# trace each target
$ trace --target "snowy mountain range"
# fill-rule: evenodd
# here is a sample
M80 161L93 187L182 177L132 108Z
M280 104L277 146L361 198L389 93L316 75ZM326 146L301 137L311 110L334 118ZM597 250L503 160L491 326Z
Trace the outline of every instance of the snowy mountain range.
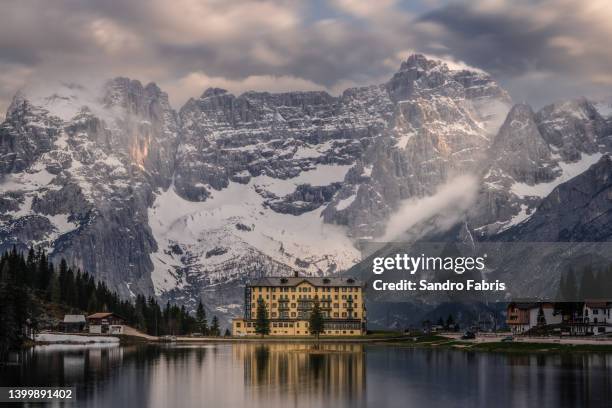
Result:
M153 83L144 86L137 80L116 77L98 88L64 83L52 92L29 90L16 95L0 128L0 248L39 246L102 279L126 298L139 292L193 306L201 296L209 310L226 318L240 313L244 281L265 274L290 274L327 275L347 270L361 260L360 244L367 241L398 239L390 230L416 233L436 208L454 213L447 226L462 221L475 240L520 236L550 204L562 185L578 178L612 177L607 154L612 150L612 101L582 98L553 104L535 112L526 104L513 105L509 94L481 70L451 69L445 62L413 54L386 84L347 89L337 97L324 92L249 92L236 96L216 87L208 89L198 98L191 99L177 112L169 105L168 96ZM605 212L612 208L612 194L608 187L598 209ZM452 194L453 186L467 177L474 181L474 191L459 184L455 189L463 201ZM436 205L418 205L430 198ZM602 240L602 234L581 240ZM604 170L589 173L596 165Z

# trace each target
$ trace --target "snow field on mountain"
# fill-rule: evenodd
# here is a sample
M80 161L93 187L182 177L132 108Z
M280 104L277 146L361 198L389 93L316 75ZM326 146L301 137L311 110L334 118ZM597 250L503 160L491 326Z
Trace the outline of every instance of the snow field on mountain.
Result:
M153 277L156 292L171 289L176 285L175 267L185 266L181 261L163 252L171 245L178 244L202 254L220 247L226 252L212 256L200 256L196 262L204 268L212 271L222 263L234 259L250 247L279 262L291 265L308 273L324 270L334 264L337 270L347 269L360 259L360 254L342 228L334 225L324 224L321 215L322 208L297 216L279 213L264 207L264 198L255 190L264 189L280 196L294 192L296 185L307 183L314 186L325 185L342 180L351 166L320 165L316 169L304 172L292 179L282 180L264 176L255 177L248 184L230 183L228 187L219 191L213 190L212 197L204 202L190 202L178 196L172 187L159 195L149 212L150 225L160 250L152 256L155 266ZM296 266L296 260L310 263L311 267ZM236 224L242 224L250 230L236 228Z

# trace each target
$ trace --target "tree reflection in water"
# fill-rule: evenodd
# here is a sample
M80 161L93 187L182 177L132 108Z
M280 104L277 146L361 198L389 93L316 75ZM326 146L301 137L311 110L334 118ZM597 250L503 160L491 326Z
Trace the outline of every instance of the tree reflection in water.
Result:
M173 406L184 408L211 406L279 408L292 407L390 407L423 406L433 407L470 406L478 408L536 406L540 408L561 408L609 406L612 396L612 354L581 353L539 354L501 354L442 349L419 349L386 345L287 343L255 343L200 344L196 345L78 346L59 345L38 347L23 352L20 366L0 366L0 386L75 386L77 397L74 407L145 407L162 408Z

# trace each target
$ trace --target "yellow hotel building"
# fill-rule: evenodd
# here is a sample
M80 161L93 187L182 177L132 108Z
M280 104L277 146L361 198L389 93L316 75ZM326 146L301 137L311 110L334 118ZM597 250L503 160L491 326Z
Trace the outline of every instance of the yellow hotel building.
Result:
M258 299L263 299L266 305L270 322L270 336L308 336L310 312L317 300L325 321L324 325L325 329L321 335L339 335L354 336L366 333L366 310L364 302L362 283L352 278L336 277L263 277L247 285L245 289L245 310L244 317L232 320L233 336L255 335L255 325Z

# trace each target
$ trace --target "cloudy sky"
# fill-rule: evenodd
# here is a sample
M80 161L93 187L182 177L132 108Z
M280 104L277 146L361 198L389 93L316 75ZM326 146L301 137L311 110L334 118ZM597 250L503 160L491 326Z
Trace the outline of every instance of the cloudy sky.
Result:
M4 112L12 96L18 89L63 81L85 81L122 75L148 82L155 81L170 94L172 104L177 108L190 96L199 96L208 86L219 86L238 93L250 89L273 91L323 89L336 93L349 86L383 82L399 67L400 61L415 51L463 62L490 72L509 90L515 101L527 101L538 107L553 100L581 95L612 95L612 8L607 0L477 0L462 2L430 0L209 0L5 0L0 3L0 112Z

